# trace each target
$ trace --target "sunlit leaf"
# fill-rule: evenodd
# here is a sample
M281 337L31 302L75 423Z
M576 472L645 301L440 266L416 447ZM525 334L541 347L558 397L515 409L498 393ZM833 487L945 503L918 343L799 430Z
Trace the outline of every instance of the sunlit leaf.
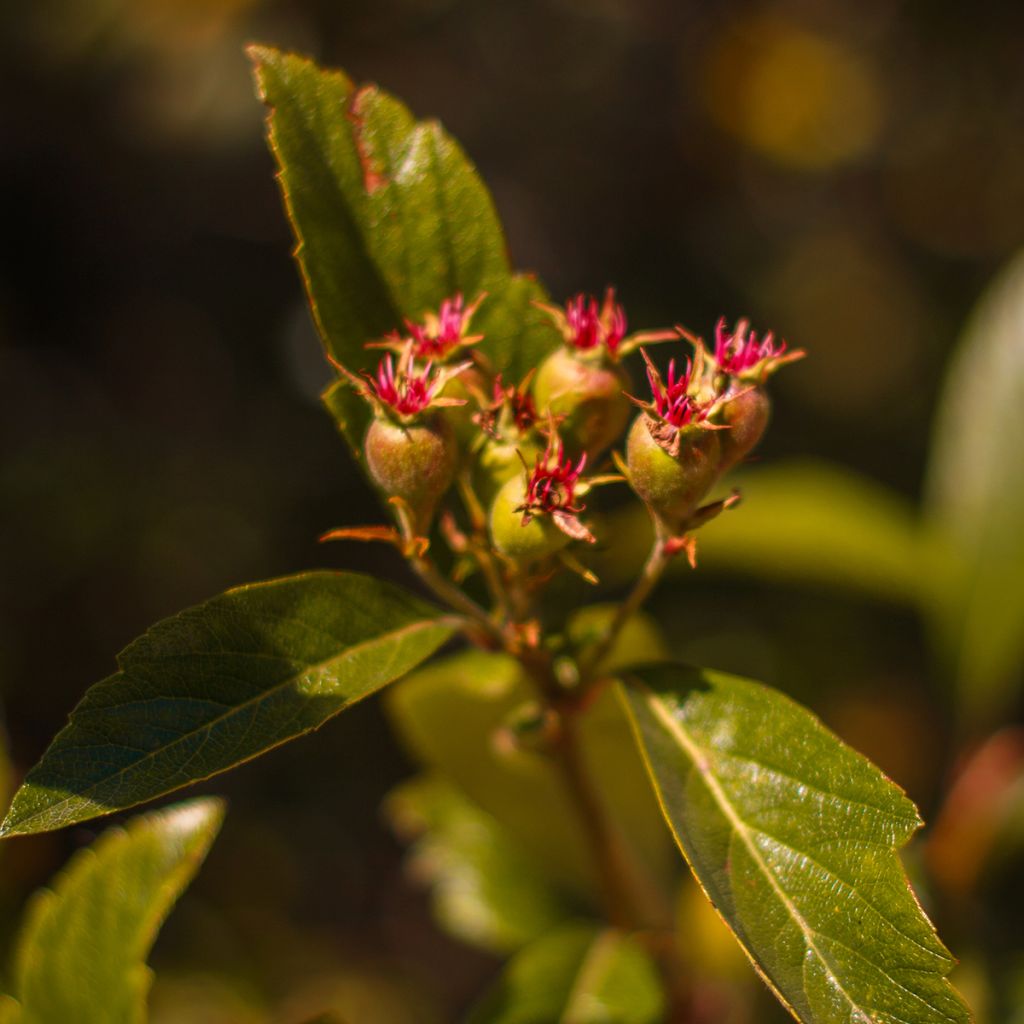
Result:
M497 821L466 798L459 790L439 776L424 776L403 784L389 795L385 809L395 829L406 838L415 837L411 862L417 876L433 885L434 911L441 924L456 937L494 952L510 953L539 936L572 913L572 907L535 860L526 855Z
M90 689L16 795L2 829L2 835L47 831L146 801L234 766L321 725L330 717L418 665L452 635L455 625L434 608L381 580L352 573L316 572L238 588L158 623L119 655L119 672Z
M489 295L472 326L489 334L481 348L499 368L510 365L514 377L524 372L558 341L553 328L530 303L546 296L536 281L511 272L502 229L489 193L461 148L435 121L417 122L403 104L375 86L357 87L343 72L319 69L311 60L255 45L249 49L261 95L270 109L267 134L278 164L284 200L298 243L296 252L318 328L328 352L353 371L369 364L364 344L402 326L402 318L417 320L446 298L461 292L469 302L485 291Z
M152 976L144 961L161 924L201 864L222 822L223 806L219 800L203 798L135 818L124 827L111 829L89 848L78 852L49 888L38 893L29 904L15 951L15 991L22 1006L18 1024L142 1024Z
M954 556L941 563L944 601L938 610L936 626L940 645L953 663L966 711L976 719L995 715L1006 706L1021 681L1024 652L1024 380L1024 254L1005 270L982 298L968 324L950 368L938 414L930 466L927 509L934 529L952 545Z
M619 932L580 924L564 926L525 948L510 961L495 986L469 1016L467 1024L658 1024L663 1021L664 999L657 973L649 957L634 939Z
M669 666L630 676L624 691L666 818L698 880L776 994L804 1024L934 1024L970 1021L969 1012L945 977L954 964L911 892L897 852L921 823L912 802L873 765L835 737L812 714L779 693L761 685L719 673Z

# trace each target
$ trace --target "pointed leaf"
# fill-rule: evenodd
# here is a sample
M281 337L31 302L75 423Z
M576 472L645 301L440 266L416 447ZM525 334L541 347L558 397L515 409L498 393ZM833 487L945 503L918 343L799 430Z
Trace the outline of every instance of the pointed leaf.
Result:
M460 293L470 302L483 290L489 294L473 323L491 335L481 346L499 368L514 362L522 372L557 343L557 334L528 302L545 294L535 281L511 274L502 229L489 193L461 148L436 122L418 122L400 102L375 86L358 87L341 71L321 70L311 60L255 45L249 51L261 96L270 109L267 134L278 164L284 201L298 242L296 253L315 318L327 351L353 372L370 364L363 344L402 326L402 318L417 320L447 297Z
M945 977L954 963L912 894L896 851L921 823L912 802L873 765L834 736L812 714L768 687L724 674L675 666L646 670L628 679L624 694L666 818L697 879L773 990L799 1020L809 1024L933 1024L970 1021L969 1012Z
M937 638L953 664L965 708L974 719L993 718L1008 705L1021 682L1024 657L1024 478L1020 459L1024 448L1024 253L1015 259L983 296L969 322L949 370L939 410L930 465L927 509L932 525L952 547L952 555L941 562L944 601L937 610Z
M498 982L469 1016L467 1024L657 1024L663 1020L664 998L653 962L635 940L620 932L581 924L563 926L524 949L511 960Z
M451 636L456 624L435 608L378 579L351 573L315 572L235 589L157 624L119 655L120 671L90 689L16 795L0 833L5 835L46 831L137 804L232 767L315 728L340 711L417 666Z
M20 1024L67 1024L72 1021L93 1024L142 1024L152 974L144 963L159 927L200 866L222 823L223 802L209 798L191 801L131 820L125 828L109 829L93 846L77 853L49 888L36 894L28 906L15 952L15 979L21 1007Z
M404 784L389 794L385 808L394 829L405 837L415 836L410 862L415 874L433 886L434 914L451 935L497 953L510 953L549 930L571 913L571 904L534 859L520 849L513 836L441 776L422 776Z

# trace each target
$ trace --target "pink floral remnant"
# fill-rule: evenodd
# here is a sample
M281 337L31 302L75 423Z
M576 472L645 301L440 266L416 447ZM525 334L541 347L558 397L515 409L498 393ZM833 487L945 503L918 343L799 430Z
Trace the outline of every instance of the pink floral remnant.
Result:
M674 427L681 428L690 424L699 422L706 418L708 411L708 405L699 403L689 392L693 371L692 361L688 358L684 367L677 377L676 370L676 363L674 359L669 362L667 381L663 381L654 364L647 360L647 376L651 387L654 410L659 417Z
M462 294L457 294L454 298L443 301L437 314L429 314L421 325L407 320L406 325L413 343L415 357L444 360L459 347L469 345L480 339L476 337L467 336L469 323L483 296L469 306L465 306Z
M727 328L727 322L723 316L716 325L715 337L714 361L723 372L736 376L756 366L764 360L777 360L786 353L787 346L784 340L776 346L773 332L769 331L760 341L757 333L749 330L750 326L749 321L741 320L737 323L735 331L730 333Z
M586 464L586 454L581 455L574 465L572 458L566 455L564 445L559 441L556 448L552 445L538 458L528 478L525 501L516 511L523 512L523 525L528 524L534 515L549 515L558 528L573 539L594 542L594 537L578 518L585 506L575 504L577 483Z
M411 416L422 412L430 406L442 380L436 375L432 375L432 363L428 363L421 369L417 370L414 359L401 360L396 374L392 355L388 354L381 360L375 378L368 377L368 384L376 398L402 416Z
M494 382L493 388L494 404L497 409L507 403L517 429L522 433L528 431L538 421L538 415L534 399L527 385L529 379L518 387L504 385L500 372Z
M611 355L615 354L627 331L627 323L623 307L615 301L615 288L609 287L606 291L603 303L599 307L597 298L580 293L566 303L565 317L567 326L566 341L580 351L590 351L604 346Z

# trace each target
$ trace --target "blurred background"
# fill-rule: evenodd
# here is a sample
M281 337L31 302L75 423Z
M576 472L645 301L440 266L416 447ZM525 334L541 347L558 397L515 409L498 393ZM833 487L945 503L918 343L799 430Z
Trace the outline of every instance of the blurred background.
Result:
M755 471L816 457L844 467L904 525L917 523L944 375L973 304L1024 241L1024 6L871 0L767 0L763 3L630 0L41 0L0 9L0 677L14 779L36 760L86 686L112 672L115 653L154 620L242 582L325 565L403 572L381 551L316 544L326 528L376 519L379 510L317 398L330 376L306 311L242 45L252 39L302 51L397 93L420 117L437 116L460 139L493 190L516 265L536 271L557 299L614 282L635 328L682 324L708 336L718 315L746 315L812 354L778 379L775 419ZM230 797L230 815L206 867L165 928L155 954L155 1021L301 1021L332 1007L357 1022L451 1020L495 972L497 961L442 934L379 808L384 794L413 770L391 734L379 702L366 702L321 731L207 786ZM905 569L896 532L893 572L850 588L779 567L729 565L712 550L701 574L666 587L660 618L688 617L679 654L780 684L881 765L945 831L939 854L910 854L944 939L964 961L958 979L983 1020L1024 1021L1021 762L1019 664L999 670L1000 699L965 718L954 672L944 668L919 609L890 577ZM102 826L7 843L0 852L0 925L9 933L24 898ZM722 984L743 994L720 1020L772 1020L758 983L722 953ZM764 548L800 516L778 494L771 526L757 524L755 490L742 514ZM871 510L844 525L838 505L830 527L870 533ZM954 814L948 797L966 764L975 771ZM1007 471L1022 478L1022 449L1008 447ZM828 500L816 521L830 537Z

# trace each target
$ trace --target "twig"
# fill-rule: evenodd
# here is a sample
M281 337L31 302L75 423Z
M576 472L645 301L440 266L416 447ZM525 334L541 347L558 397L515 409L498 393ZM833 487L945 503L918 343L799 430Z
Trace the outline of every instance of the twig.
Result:
M580 676L583 687L588 684L613 646L626 622L634 615L656 586L673 556L667 540L661 536L656 536L644 567L633 589L618 609L603 637L583 658L580 665Z

